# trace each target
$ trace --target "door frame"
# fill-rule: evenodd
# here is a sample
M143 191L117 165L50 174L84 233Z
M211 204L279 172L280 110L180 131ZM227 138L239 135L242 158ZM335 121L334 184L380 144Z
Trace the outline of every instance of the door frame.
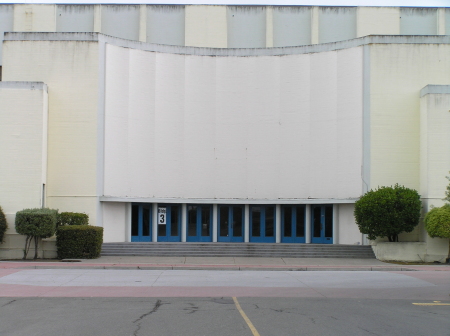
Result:
M306 243L306 205L302 204L291 204L287 205L281 205L281 243ZM292 233L291 237L285 237L285 224L284 226L285 218L285 210L288 206L292 209L291 220L291 233ZM304 222L303 231L303 237L297 237L297 226L298 210L299 206L303 208L303 224Z
M167 208L166 209L166 235L162 236L161 237L158 233L159 229L158 225L159 226L158 222L156 223L157 229L157 241L160 242L181 242L181 213L182 215L181 208L182 208L181 204L158 204L157 206L158 208L163 207ZM177 223L178 235L176 236L171 236L171 232L172 224L171 226L172 213L172 209L173 207L177 207L178 211L178 218Z
M131 218L131 232L130 236L131 238L131 242L152 242L152 226L153 222L152 213L152 204L146 203L132 203L131 206L132 211ZM148 210L149 221L148 224L149 235L144 237L143 233L144 229L144 222L143 224L144 217L144 210ZM133 226L137 224L138 234L133 236ZM133 212L137 210L137 218L133 218L135 217ZM132 223L135 219L138 223ZM148 209L144 209L144 207L148 207Z
M333 204L325 204L319 205L313 204L315 205L311 205L311 243L320 244L333 244L333 224L334 220L333 215ZM315 217L314 216L315 213L314 208L320 208L320 237L314 237L314 225L315 225L314 221ZM331 222L331 235L326 236L326 219L327 219L326 215L327 209L330 210Z
M276 243L276 217L277 209L276 205L250 205L249 210L249 242L272 243ZM253 218L252 213L253 215L252 208L255 207L261 207L260 218L260 236L252 236L253 228ZM273 207L273 236L265 237L266 230L266 213L268 207Z
M245 206L241 204L219 204L217 207L217 242L244 242L245 234ZM232 224L234 217L234 207L241 207L242 217L241 221L242 225L242 236L233 236L233 229ZM222 208L228 208L228 236L220 236L221 231L220 222L220 216Z
M206 204L187 204L186 211L186 242L212 242L212 233L213 209L212 205ZM189 236L189 206L197 206L196 213L196 236ZM209 208L209 236L201 236L203 222L202 213L202 208Z

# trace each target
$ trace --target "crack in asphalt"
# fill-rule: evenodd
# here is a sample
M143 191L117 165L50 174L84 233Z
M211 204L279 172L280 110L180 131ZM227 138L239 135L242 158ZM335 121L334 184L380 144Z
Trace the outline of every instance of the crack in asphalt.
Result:
M1 306L2 307L4 307L8 305L13 303L14 302L18 300L13 299L15 300L12 300L8 302Z
M133 334L135 336L137 336L139 331L140 331L141 327L142 320L146 317L156 312L159 308L161 306L164 304L161 300L157 300L152 310L146 313L141 315L139 318L132 322L135 324L137 324L137 327Z

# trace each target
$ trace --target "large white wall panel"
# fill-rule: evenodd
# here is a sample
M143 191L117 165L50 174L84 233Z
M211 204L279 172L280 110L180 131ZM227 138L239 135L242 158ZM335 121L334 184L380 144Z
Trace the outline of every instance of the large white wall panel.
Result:
M185 56L185 100L183 146L183 158L184 184L183 196L200 198L203 197L215 197L214 190L214 186L211 182L215 174L215 151L214 142L215 138L216 94L216 57L207 57Z
M94 32L94 5L56 5L56 32Z
M101 5L101 32L107 35L132 40L139 40L140 14L140 5Z
M273 6L273 47L293 46L306 45L311 44L311 7L296 6Z
M14 14L13 9L13 5L0 5L0 67L2 64L2 49L4 34L4 32L9 32L13 31L13 20Z
M228 199L323 198L340 198L359 197L362 189L360 176L362 148L362 48L312 54L281 56L239 57L233 56L219 57L155 53L109 46L107 50L105 150L105 195L111 196Z
M129 180L129 195L136 196L144 195L148 197L154 196L152 195L155 176L155 121L155 53L151 53L137 50L130 50L129 60L128 111L128 175L120 178Z
M266 8L261 6L227 6L227 44L228 48L262 48L266 47Z
M392 185L399 183L411 188L419 189L419 136L420 114L419 94L421 89L429 83L447 85L450 77L450 46L434 44L378 44L371 47L370 87L371 91L370 99L371 169L370 187L372 188L383 185Z
M147 5L147 42L152 43L185 46L185 6L159 5Z
M355 38L356 36L356 7L319 7L319 43L325 43L345 40Z
M156 55L155 78L156 83L155 90L155 174L154 180L155 189L159 196L164 197L171 197L179 195L182 193L184 182L184 171L183 162L184 154L183 150L184 120L185 82L185 56L169 54L158 54Z
M14 4L14 32L26 32L30 31L35 32L56 32L56 19L55 15L56 9L56 5L47 5L41 4L37 5L31 4Z
M104 227L103 240L105 242L122 242L126 241L126 227L123 223L127 223L127 216L126 203L114 203L105 202L102 203L103 219L103 229Z
M400 8L400 35L436 35L438 26L437 23L437 8Z

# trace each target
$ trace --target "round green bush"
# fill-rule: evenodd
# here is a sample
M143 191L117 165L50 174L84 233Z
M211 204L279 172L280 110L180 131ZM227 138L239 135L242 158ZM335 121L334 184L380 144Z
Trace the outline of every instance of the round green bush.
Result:
M444 206L432 208L426 215L424 220L426 232L432 237L450 238L450 204L445 204Z
M8 227L5 215L0 205L0 243L4 242L5 233Z
M354 217L361 233L367 234L369 239L373 240L379 237L388 237L389 241L398 241L398 234L405 232L410 232L418 225L420 217L421 205L420 197L417 191L397 184L393 187L388 187L384 186L375 190L371 190L361 197L355 204Z
M56 227L56 223L57 219L58 211L56 210L45 208L38 208L34 209L26 209L16 212L15 226L16 232L22 235L43 238L48 238L54 235Z

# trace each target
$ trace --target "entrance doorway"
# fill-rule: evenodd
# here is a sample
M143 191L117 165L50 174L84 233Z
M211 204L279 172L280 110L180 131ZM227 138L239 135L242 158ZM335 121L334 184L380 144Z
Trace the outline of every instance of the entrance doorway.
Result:
M187 236L186 240L189 242L212 242L212 205L187 205Z
M171 205L158 204L157 223L157 242L181 242L181 206L179 205L169 204Z
M136 204L132 204L132 210L131 233L131 242L152 242L152 209L151 204L138 204L134 203Z
M281 243L305 243L305 205L283 205L281 208L282 211L281 216L281 227L282 231L281 236Z
M250 207L250 242L275 242L275 205L258 205Z
M333 244L333 205L312 205L311 208L311 243L326 244Z
M219 227L218 234L218 242L244 242L244 206L240 205L218 205L218 223Z

